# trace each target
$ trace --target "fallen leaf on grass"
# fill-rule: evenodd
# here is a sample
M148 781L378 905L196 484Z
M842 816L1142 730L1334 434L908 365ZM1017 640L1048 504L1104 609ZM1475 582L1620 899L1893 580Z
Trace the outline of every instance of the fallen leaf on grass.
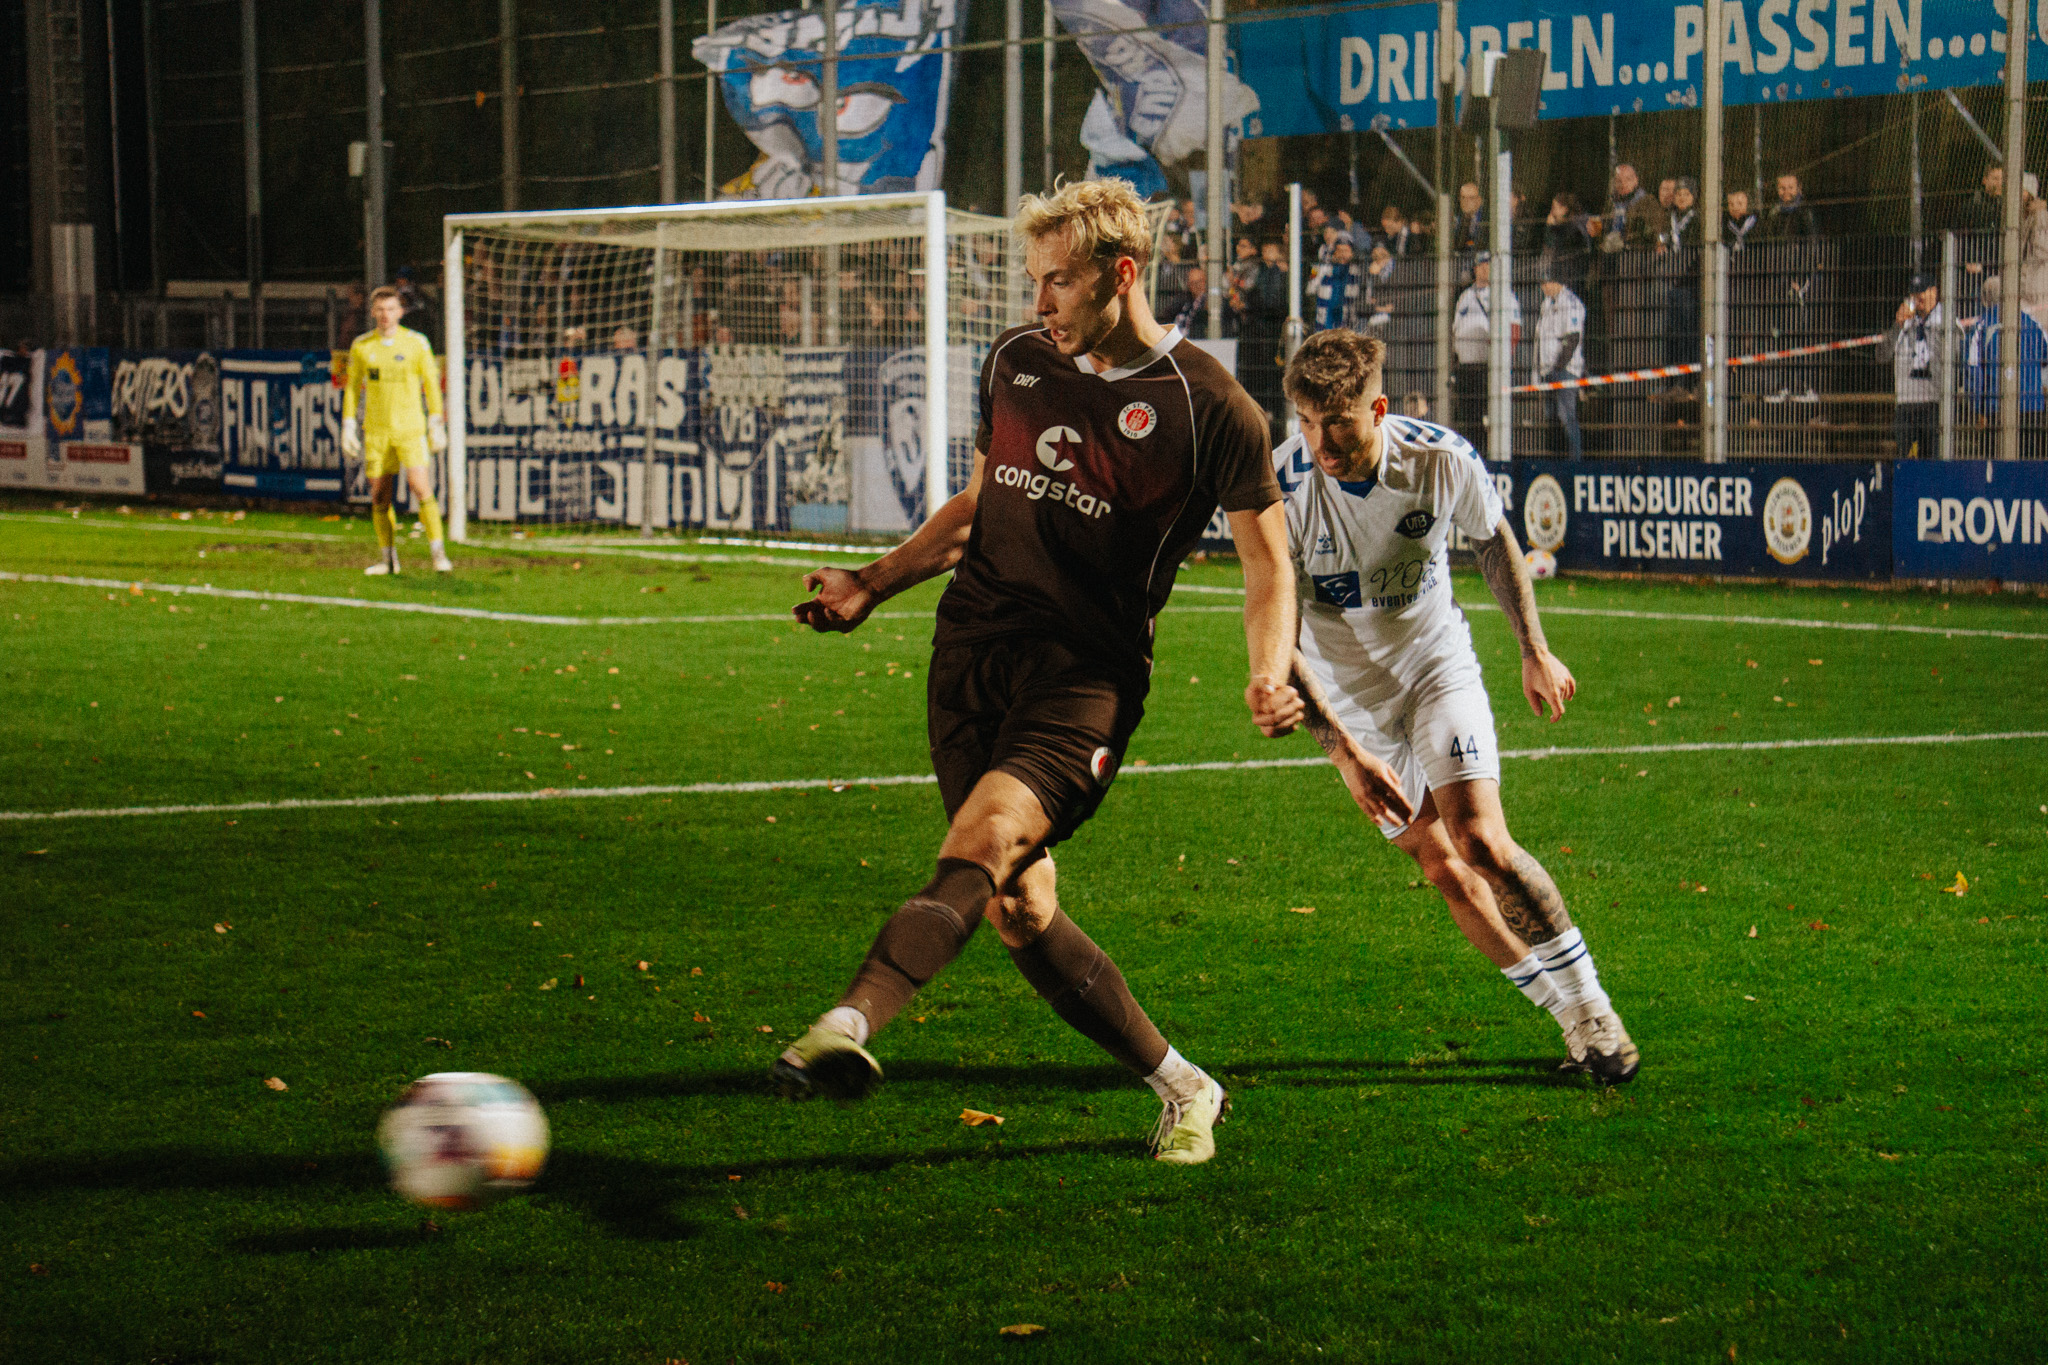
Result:
M1524 1222L1532 1227L1539 1227L1552 1224L1557 1220L1553 1217L1546 1215L1532 1215L1524 1214Z
M199 1019L205 1019L207 1016L203 1011L195 1010L191 1012L191 1017Z
M989 1124L1002 1125L1005 1121L1003 1116L974 1109L968 1108L963 1110L960 1117L963 1124L972 1128Z
M1877 1151L1876 1155L1882 1159L1895 1162L1901 1159L1900 1154L1882 1151Z
M733 1215L736 1219L745 1220L750 1219L750 1214L743 1206L736 1204L733 1207Z
M213 931L218 934L225 934L233 927L223 922L218 922L213 925Z
M1756 938L1758 935L1758 928L1753 924L1748 930L1747 937L1752 938Z
M1666 703L1667 709L1678 707L1681 703L1682 698L1679 696L1672 696Z
M1755 1002L1757 998L1753 995L1745 994L1743 997L1745 1001Z
M689 974L693 977L699 977L703 975L702 969L698 967L692 967Z
M1806 662L1812 666L1822 666L1824 660L1817 658L1810 658Z
M1809 923L1808 928L1814 931L1826 931L1830 930L1834 927L1820 920L1814 920Z
M287 1083L280 1078L275 1076L267 1078L264 1082L265 1086L273 1091L282 1092L288 1089Z
M778 1295L785 1292L786 1286L783 1282L768 1281L765 1285L767 1291Z
M637 963L637 967L639 971L644 972L650 970L650 962L642 960Z
M1306 915L1316 913L1316 908L1312 906L1298 906L1296 907L1289 907L1289 912Z
M1042 1334L1047 1330L1043 1325L1032 1323L1019 1323L1005 1326L999 1329L999 1335L1023 1338Z
M757 1031L764 1033L773 1033L773 1026L766 1025L756 1026Z
M1959 897L1966 895L1970 889L1970 884L1963 872L1958 871L1954 882L1950 887L1941 888L1942 893L1955 895Z
M1980 924L1989 924L1990 922L1989 917L1981 917L1977 922Z
M542 991L550 991L556 988L558 984L558 978L550 978L539 985L538 989Z
M709 1017L699 1012L693 1012L693 1022L702 1023L711 1023Z

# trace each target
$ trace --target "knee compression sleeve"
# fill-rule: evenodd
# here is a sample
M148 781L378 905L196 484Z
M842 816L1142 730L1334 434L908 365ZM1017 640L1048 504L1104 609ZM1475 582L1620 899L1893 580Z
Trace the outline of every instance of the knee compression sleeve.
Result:
M858 1009L869 1022L871 1035L899 1013L911 996L957 956L978 926L995 891L992 879L978 864L955 859L940 859L934 879L916 896L907 901L881 929L860 969L839 1003Z
M1063 1019L1141 1077L1155 1072L1169 1050L1165 1040L1136 1001L1116 964L1062 911L1055 911L1051 923L1030 945L1008 950L1019 971Z

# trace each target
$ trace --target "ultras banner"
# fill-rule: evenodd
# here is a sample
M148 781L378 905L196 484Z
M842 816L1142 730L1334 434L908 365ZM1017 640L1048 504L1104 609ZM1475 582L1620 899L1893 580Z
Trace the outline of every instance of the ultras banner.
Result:
M1724 103L1729 106L2002 84L2006 5L1988 0L1723 0ZM1256 92L1260 109L1247 128L1251 137L1363 130L1382 117L1395 128L1434 126L1437 5L1418 3L1239 24L1232 31L1242 74ZM1535 48L1547 53L1540 117L1565 118L1698 107L1703 80L1704 6L1663 0L1616 8L1530 0L1462 0L1458 8L1457 78L1461 92L1471 57L1490 49ZM2048 4L2037 10L2028 70L2048 70Z
M661 353L650 376L646 352L599 352L545 359L475 357L466 364L465 434L471 510L481 521L640 522L646 481L643 460L652 436L656 468L653 525L737 529L910 530L924 518L924 352L735 344ZM974 391L970 357L955 351L950 463L956 487L971 456Z

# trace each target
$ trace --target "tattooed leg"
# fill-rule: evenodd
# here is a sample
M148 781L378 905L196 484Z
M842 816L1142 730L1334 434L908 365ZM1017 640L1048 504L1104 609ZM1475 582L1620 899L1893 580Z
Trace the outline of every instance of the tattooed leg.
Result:
M1497 783L1487 779L1452 784L1434 793L1452 845L1463 859L1492 888L1499 913L1506 926L1531 947L1538 947L1570 931L1573 924L1554 881L1541 865L1509 836L1499 801Z
M1430 882L1444 896L1448 912L1462 934L1496 966L1505 970L1523 961L1529 954L1529 946L1504 924L1492 886L1453 847L1442 820L1437 816L1433 793L1424 798L1423 807L1413 823L1392 842L1413 858Z

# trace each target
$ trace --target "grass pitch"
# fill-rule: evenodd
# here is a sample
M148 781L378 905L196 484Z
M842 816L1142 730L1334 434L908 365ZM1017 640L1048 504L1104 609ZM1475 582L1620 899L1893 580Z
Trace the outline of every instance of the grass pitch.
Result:
M1505 749L1631 750L1508 760L1503 795L1516 834L1556 875L1645 1058L1636 1084L1605 1092L1555 1074L1559 1035L1456 935L1432 890L1362 822L1326 767L1172 771L1173 765L1312 755L1308 740L1261 741L1242 712L1242 628L1227 593L1181 593L1163 620L1150 711L1102 813L1060 852L1064 904L1116 957L1168 1037L1230 1085L1238 1106L1208 1167L1172 1170L1141 1159L1157 1102L1042 1007L987 933L877 1041L889 1083L854 1111L770 1099L762 1082L772 1056L837 994L883 917L924 879L943 827L934 788L911 784L0 820L1 1358L26 1361L971 1361L1012 1355L1064 1360L2023 1360L2042 1356L2048 739L1733 750L1673 746L2048 731L2048 611L2039 600L1565 581L1541 588L1551 642L1582 683L1565 722L1529 717L1500 615L1473 613ZM612 553L457 552L460 574L366 581L367 523L86 508L78 518L18 499L0 513L0 570L122 585L1 582L0 809L10 813L921 775L930 584L853 638L810 637L776 621L562 624L165 592L172 585L578 618L782 613L807 558L708 547L699 563ZM424 1218L384 1190L372 1143L375 1118L411 1076L454 1068L519 1077L549 1108L555 1153L536 1190L481 1215ZM1566 613L1671 612L2003 632L2030 639ZM1183 583L1228 589L1235 568L1202 564ZM964 1107L1003 1114L1002 1127L963 1127Z

